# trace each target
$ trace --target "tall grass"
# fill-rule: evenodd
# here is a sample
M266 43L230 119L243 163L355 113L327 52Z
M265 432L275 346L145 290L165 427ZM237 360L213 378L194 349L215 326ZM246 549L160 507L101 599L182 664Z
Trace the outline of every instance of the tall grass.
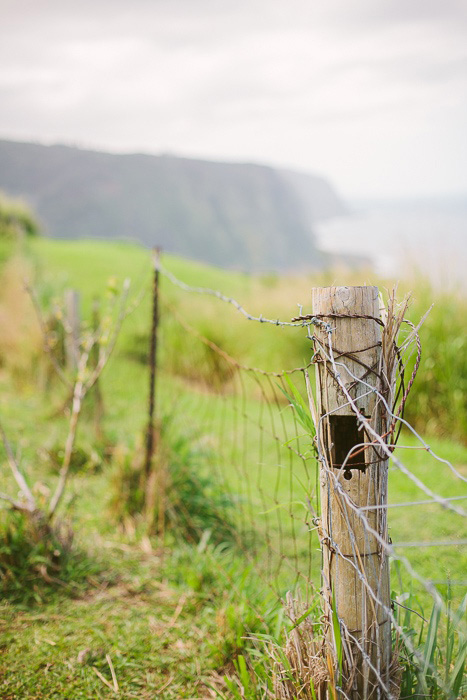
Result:
M88 577L97 574L100 570L100 566L88 556L85 551L72 546L73 540L73 532L69 521L61 521L52 534L48 532L43 536L21 513L0 509L0 594L1 598L26 606L45 601L52 590L60 590L70 595L75 594L85 586Z
M262 700L269 698L279 698L283 700L313 700L339 697L339 679L330 673L330 668L322 661L316 639L320 629L307 618L299 618L300 622L287 621L279 634L272 632L277 627L273 619L269 619L269 633L253 636L235 663L235 673L225 677L228 694L217 690L217 696L223 700L235 699ZM436 700L461 700L467 691L467 680L464 674L467 656L467 641L462 625L466 613L467 595L457 609L451 611L450 622L444 630L440 622L440 612L436 603L430 610L423 610L415 595L402 593L394 597L399 601L404 601L405 608L398 608L397 618L408 644L395 633L394 638L395 665L399 665L400 687L400 698L430 698ZM448 593L446 604L451 609L451 601Z
M33 362L38 356L41 346L40 330L36 320L33 308L23 283L31 274L31 263L21 255L15 254L7 259L0 267L0 325L2 329L0 336L0 364L10 372L22 383L27 382L33 368Z
M441 611L438 604L434 604L427 618L424 616L420 625L420 618L412 610L417 607L417 599L410 594L401 597L405 602L405 609L399 608L399 623L403 630L405 637L409 639L416 653L402 640L400 656L402 666L401 689L401 697L425 697L454 700L464 696L464 691L467 691L467 683L464 672L467 655L467 640L464 630L464 624L467 602L467 594L457 609L452 609L451 595L449 589L446 601L448 614L444 631L441 622Z
M131 450L122 446L116 453L116 464L111 482L112 492L109 511L116 519L124 524L128 518L134 519L137 525L143 520L151 534L170 535L170 540L193 542L197 543L205 539L215 543L231 543L236 537L236 529L234 521L235 505L233 497L209 471L209 464L212 459L211 450L204 444L195 430L180 427L171 415L166 415L159 423L157 430L156 449L150 474L145 474L143 452L139 447Z
M275 371L306 364L311 354L310 343L304 337L303 329L287 329L249 322L232 308L214 299L186 293L173 287L167 280L161 279L161 364L165 369L188 379L209 380L216 375L216 382L228 380L223 367L214 367L209 352L194 348L187 333L175 320L168 305L173 307L198 330L242 363ZM467 298L461 290L445 293L433 287L427 279L415 274L400 285L400 296L412 291L409 317L415 324L434 305L421 330L423 352L420 372L407 409L407 418L425 432L467 442L467 332L464 320L467 316ZM303 304L304 313L311 312L311 287L333 284L376 284L383 291L393 286L394 280L378 279L373 272L329 271L314 275L258 277L223 271L165 254L162 263L188 284L212 287L236 298L253 314L288 320L297 313L297 303ZM65 286L81 289L84 311L111 275L119 279L132 278L136 292L150 284L150 262L148 253L137 246L85 241L79 242L32 239L28 243L42 287ZM145 360L148 335L149 301L148 297L129 321L121 337L122 350L132 360Z
M410 310L411 319L415 322L422 316L427 307L434 303L433 307L420 332L423 350L421 367L414 388L413 396L407 407L407 419L423 432L434 433L467 443L467 328L465 320L467 316L467 299L461 291L446 293L435 292L425 280L418 278L415 285L414 301Z
M211 456L193 448L194 438L187 429L168 449L173 484L167 485L167 498L174 498L164 505L164 525L184 534L195 546L177 545L170 557L172 565L178 557L177 575L209 600L217 593L226 599L219 617L219 634L211 643L217 648L216 664L228 664L225 697L252 698L271 697L271 657L248 633L256 634L256 641L265 630L280 650L284 642L281 612L265 601L265 588L237 557L232 565L233 549L224 547L229 533L221 533L215 547L219 514L224 522L231 505L224 503L221 485L204 482L198 468ZM177 305L181 314L202 333L243 363L276 371L304 364L310 359L310 346L301 329L283 329L250 323L215 300L187 296L163 282L161 344L167 349L160 356L163 372L206 383L210 389L227 389L231 374L225 364L216 365L212 354L197 343L198 351L192 352L190 336L171 317L166 302ZM417 280L411 316L415 322L435 299L439 299L421 331L424 352L421 370L408 407L408 416L421 430L465 439L467 407L461 397L466 387L465 331L461 322L466 316L466 301L459 293L440 297L422 280ZM146 252L136 247L109 244L69 243L37 240L33 246L38 275L51 288L53 283L81 288L85 306L111 274L141 280L141 273L149 263ZM465 604L456 603L451 626L443 628L435 611L421 612L432 624L422 623L418 616L401 617L401 622L429 665L403 648L403 687L407 697L427 696L446 699L445 685L462 694L461 680L466 647L457 622ZM235 296L253 313L288 319L296 313L296 302L302 302L307 313L310 287L331 281L324 278L253 278L215 270L169 257L165 264L190 283L211 285ZM145 372L140 360L144 361L150 301L145 299L123 332L124 349L115 355L115 372L107 378L109 414L108 423L116 437L125 436L143 423L145 407ZM15 307L23 273L19 266L15 271L13 264L4 280L0 311L12 310L5 323L13 328L27 306ZM111 473L107 469L90 478L106 482L97 499L87 481L81 480L80 498L91 500L85 518L98 519L95 502L102 503ZM33 576L38 570L38 557L58 556L44 551L31 547L24 572L20 563L15 581L23 580L34 590ZM24 534L15 524L1 542L3 557L13 557L24 548ZM9 356L27 357L34 339L21 334L10 344ZM48 575L66 581L68 574L48 566ZM398 598L410 608L417 608L416 597L404 598ZM141 507L138 491L130 509L136 514ZM33 453L36 435L30 435L26 449ZM205 512L206 500L219 506L217 511ZM177 383L168 376L169 392L177 391ZM188 502L190 517L183 525L184 507ZM98 527L111 528L104 516ZM127 473L132 466L127 460L122 467ZM131 472L138 488L140 475ZM437 674L430 673L432 664L438 668ZM43 414L46 404L37 400ZM202 534L211 530L211 539Z

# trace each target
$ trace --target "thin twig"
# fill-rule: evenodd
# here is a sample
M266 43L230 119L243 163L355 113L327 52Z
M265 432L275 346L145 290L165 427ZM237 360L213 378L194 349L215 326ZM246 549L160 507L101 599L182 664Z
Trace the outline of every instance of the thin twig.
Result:
M110 669L112 677L114 689L117 694L119 691L119 687L115 672L111 658L109 654L106 654L106 659Z
M419 617L426 623L428 623L428 620L424 618L421 614L414 610L404 605L393 599L392 602L398 606L404 609L413 613Z
M15 510L26 512L31 512L31 511L28 505L24 503L15 500L6 494L0 491L0 499L5 501L9 503Z
M0 422L0 432L11 471L20 489L25 496L28 505L22 509L32 512L36 509L36 503L33 495L25 479L20 470L12 449L5 432L2 424Z
M99 671L95 666L91 666L96 674L103 683L112 690L112 691L117 692L113 686Z
M112 354L123 323L130 311L126 310L126 303L130 286L130 279L125 279L123 286L119 314L114 326L113 334L106 351L103 350L101 345L102 353L89 379L85 384L85 394L92 388L105 367Z
M57 375L65 386L71 388L73 384L62 369L59 364L53 352L53 350L49 342L49 332L46 324L43 318L39 302L35 290L25 281L25 289L29 295L33 304L42 334L43 338L43 344L44 350L49 357L53 367Z
M183 609L187 598L187 594L183 594L180 599L175 611L174 612L173 616L168 625L167 628L168 629L172 628L175 624Z
M73 448L75 440L78 421L82 406L82 402L86 392L84 381L84 375L89 357L89 350L85 350L81 355L78 366L78 376L74 387L72 409L70 420L69 429L65 445L65 452L57 486L54 494L50 502L48 516L50 520L53 517L62 497L68 477Z

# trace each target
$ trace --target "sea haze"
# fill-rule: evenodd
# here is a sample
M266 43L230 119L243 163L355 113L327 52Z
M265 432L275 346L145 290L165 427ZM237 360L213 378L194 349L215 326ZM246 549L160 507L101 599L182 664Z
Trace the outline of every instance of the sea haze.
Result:
M436 286L459 287L467 288L466 266L467 262L467 196L453 198L440 198L409 200L371 200L350 202L351 214L314 224L319 247L326 252L364 254L373 260L377 273L398 280L415 271L425 273Z

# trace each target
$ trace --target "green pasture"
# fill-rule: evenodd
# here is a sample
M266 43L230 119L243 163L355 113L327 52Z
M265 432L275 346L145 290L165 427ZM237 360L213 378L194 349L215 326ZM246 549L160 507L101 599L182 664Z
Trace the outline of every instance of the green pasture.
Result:
M318 508L316 467L308 441L276 381L241 372L229 379L228 369L197 337L182 327L173 315L173 309L192 327L243 364L277 372L307 364L311 354L304 330L251 323L220 300L186 293L161 279L161 324L159 337L158 414L173 416L174 429L189 436L206 456L199 469L215 478L234 499L227 512L242 534L240 546L229 551L206 537L199 542L178 541L169 532L164 541L149 539L116 521L111 506L117 466L112 457L99 468L72 475L66 500L67 512L73 523L77 556L69 565L70 578L61 582L27 581L33 594L25 596L21 587L9 592L0 607L0 696L7 698L113 698L111 667L106 657L113 663L121 698L215 698L215 687L230 697L222 677L233 672L232 661L247 648L246 632L278 634L281 624L276 598L307 575L319 586L320 554L309 503ZM139 300L138 306L125 321L119 343L101 379L105 407L104 436L115 450L135 451L141 444L146 422L148 374L145 359L149 329L151 268L149 251L126 243L33 239L28 244L29 271L44 306L50 306L69 286L80 291L83 316L89 318L95 296L104 306L112 301L109 290L131 278L130 301ZM459 329L448 367L440 366L449 325L467 307L464 299L439 300L443 313L434 311L424 330L426 350L419 378L421 390L409 399L408 416L434 451L467 477L466 412L462 373L465 338ZM413 592L417 613L429 617L431 600L422 582L432 583L443 596L449 587L454 606L458 606L465 592L466 548L458 545L427 547L428 542L464 539L467 535L463 518L437 504L392 507L389 512L390 535L397 553L407 558L423 582L412 579L403 566L392 568L394 593ZM46 362L35 348L29 348L27 372L9 372L7 363L0 373L0 416L11 442L21 450L22 465L37 492L47 492L55 478L44 452L63 442L68 420L59 410L67 394L56 379L47 377ZM163 264L187 284L216 288L240 301L251 314L288 320L302 303L308 312L309 287L331 281L324 277L296 280L223 271L166 255ZM408 431L404 431L395 456L434 493L447 497L463 495L467 490L447 465L433 458ZM430 497L392 463L389 475L389 503L394 504L422 501ZM91 405L83 413L77 443L91 449L96 442ZM411 318L430 305L430 291L418 282ZM15 494L5 463L2 467L2 490ZM271 401L263 401L260 386ZM452 503L466 508L467 500ZM458 412L451 421L452 404Z
M162 277L160 350L161 378L159 384L160 411L176 411L180 424L198 424L201 431L219 433L220 406L229 414L225 421L229 430L234 431L234 414L242 413L241 399L204 391L203 383L211 368L205 346L177 326L165 304L166 298L187 321L242 362L278 372L308 362L311 348L303 329L281 328L249 322L236 311L216 299L190 294L173 287L169 281ZM249 488L256 528L268 517L260 512L280 506L285 529L291 520L286 514L291 502L302 501L305 488L309 497L315 489L314 464L310 459L306 474L303 466L284 445L303 430L294 424L292 411L285 402L268 417L262 402L248 399L247 412L250 418L237 426L236 449L227 454L218 443L214 449L223 459L222 469L231 489L241 492L242 483ZM57 287L57 282L80 290L85 312L94 296L101 295L108 279L114 276L120 282L128 276L132 281L136 297L145 284L149 289L151 274L149 253L138 246L90 242L62 242L36 239L32 248L42 279ZM147 388L147 371L132 355L135 339L148 333L150 299L147 293L142 302L125 323L120 344L103 378L108 430L116 441L131 441L144 426ZM259 299L267 300L270 279L256 280L243 274L227 272L167 255L163 262L177 277L190 285L212 287L236 298L253 314L260 314ZM457 515L437 505L421 505L408 508L393 508L390 512L391 535L394 542L425 542L429 540L461 539ZM407 433L400 441L412 449L399 449L395 455L434 492L443 496L459 495L460 482L447 466L417 447L417 441ZM394 503L427 500L429 496L395 467L391 467L388 498ZM435 452L467 474L467 452L461 444L425 436ZM435 553L442 574L435 579L463 579L464 559L454 546ZM433 550L408 548L401 552L409 558L416 556L419 561L433 562ZM255 382L246 376L245 393L254 394ZM267 433L259 444L258 423L264 423ZM283 299L276 315L288 319ZM261 487L267 501L261 505L259 495ZM172 370L191 382L187 383L172 375ZM295 518L305 507L301 505L294 508ZM272 383L263 382L269 397ZM235 347L226 346L235 333ZM274 431L280 439L280 446L271 436ZM248 461L248 470L240 464L245 457ZM276 513L269 513L269 520L277 520ZM234 441L232 435L226 437L227 444ZM281 396L274 379L273 389ZM444 557L451 564L443 568ZM260 363L267 351L267 361ZM430 578L428 562L425 573ZM425 372L422 364L420 380ZM296 312L291 307L289 317Z

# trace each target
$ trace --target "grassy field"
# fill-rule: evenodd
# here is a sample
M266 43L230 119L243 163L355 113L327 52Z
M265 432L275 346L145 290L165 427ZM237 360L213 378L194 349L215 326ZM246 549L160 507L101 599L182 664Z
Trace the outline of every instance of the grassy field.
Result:
M284 593L297 574L311 567L311 576L318 584L320 560L316 532L309 533L303 517L303 482L315 483L313 460L293 457L285 442L297 433L294 417L285 400L273 407L275 426L259 441L257 425L269 425L254 379L246 379L245 394L229 380L223 393L216 383L225 378L226 366L215 364L211 353L171 317L173 306L195 328L244 364L278 372L308 363L311 351L302 330L253 324L219 301L185 294L162 279L158 415L175 414L174 430L200 447L205 473L217 474L225 491L236 496L233 519L237 525L243 515L246 530L255 529L257 552L269 536L273 553L262 569L246 543L242 549L218 546L213 538L190 541L167 533L165 539L147 537L140 523L116 517L115 492L121 455L137 452L145 429L148 379L145 362L150 312L148 293L125 322L117 349L101 379L105 406L103 432L113 451L107 460L99 453L96 463L73 475L66 500L75 535L73 554L64 556L59 573L41 571L41 552L35 550L7 584L0 610L0 695L6 698L97 698L115 696L115 681L121 697L152 698L213 698L217 691L234 698L222 677L234 673L234 660L253 646L246 633L279 635L282 621L276 593ZM149 287L151 275L148 253L136 245L32 240L25 256L5 263L2 308L9 324L21 316L21 326L2 343L0 416L10 440L21 448L22 462L37 494L46 496L55 477L47 454L64 440L68 417L58 412L66 395L56 380L47 380L48 369L40 353L40 338L32 311L21 295L20 274L33 278L44 307L51 304L68 286L80 290L83 315L89 318L94 296L105 299L128 276L132 281L132 299ZM444 348L450 348L449 327L466 307L465 299L439 299L440 313L434 312L427 323L419 393L413 395L409 418L418 428L427 427L429 446L467 476L467 449L463 443L466 411L463 373L465 335L454 338L455 351L447 349L449 366L439 365ZM310 287L334 281L328 277L283 279L271 275L260 278L216 269L167 256L165 264L178 277L189 284L218 288L239 300L253 314L288 320L301 302L306 313ZM434 504L390 509L390 533L394 544L466 538L458 516ZM454 546L433 549L420 546L395 549L406 557L424 580L434 581L443 595L450 579L453 605L458 606L465 591L466 549ZM458 482L448 468L423 451L408 449L395 454L438 495L461 495ZM393 466L390 471L389 502L396 503L426 499L424 492ZM418 612L429 615L429 599L422 586L394 569L392 585L397 595L412 587ZM87 410L80 425L78 443L87 454L102 444L95 437L92 410ZM21 536L2 511L3 527L11 539L2 541L3 551L21 546ZM431 303L430 291L420 283L411 313L413 318ZM3 465L3 489L13 495L14 488ZM290 568L273 569L286 551ZM415 448L415 439L405 434L402 443ZM455 440L448 437L451 424Z

